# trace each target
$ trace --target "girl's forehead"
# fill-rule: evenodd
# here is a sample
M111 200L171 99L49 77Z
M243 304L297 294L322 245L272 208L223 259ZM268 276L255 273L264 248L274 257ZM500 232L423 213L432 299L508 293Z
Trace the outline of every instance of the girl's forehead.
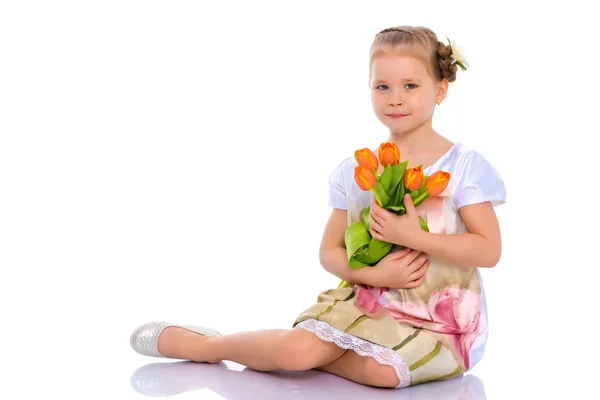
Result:
M422 60L411 54L395 54L391 55L379 55L372 59L371 66L371 74L374 76L385 76L391 78L389 79L396 77L401 78L409 75L413 77L424 77L428 75L427 69Z
M388 75L390 80L395 77L400 78L409 74L412 77L424 77L429 76L428 62L430 61L430 56L425 48L421 45L409 44L396 45L394 46L385 44L373 47L371 54L371 75Z

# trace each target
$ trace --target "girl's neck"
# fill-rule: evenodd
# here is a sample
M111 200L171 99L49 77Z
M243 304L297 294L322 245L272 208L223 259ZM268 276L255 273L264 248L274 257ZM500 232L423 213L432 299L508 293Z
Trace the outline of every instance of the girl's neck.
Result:
M390 133L388 141L395 143L397 145L401 152L407 152L411 154L416 152L420 152L429 148L434 143L443 137L430 126L421 126L411 131L398 133L389 131Z

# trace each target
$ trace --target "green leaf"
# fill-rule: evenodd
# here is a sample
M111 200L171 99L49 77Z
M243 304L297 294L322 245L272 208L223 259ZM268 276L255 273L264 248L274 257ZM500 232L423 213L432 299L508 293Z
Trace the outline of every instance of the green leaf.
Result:
M353 257L355 260L366 265L370 264L371 262L371 258L369 254L369 246L360 249Z
M393 245L389 243L385 242L372 238L368 248L370 259L373 264L377 262L387 255L391 249Z
M426 179L427 181L428 176L424 176L420 186L418 190L418 195L416 196L410 196L414 199L413 200L427 192L426 191L425 186ZM425 196L421 198L422 199L414 203L415 208L421 205L429 196L429 194L426 194Z
M422 230L429 232L429 229L427 224L425 220L420 216L419 215L419 220Z
M398 206L388 206L386 209L399 215L402 215L406 213L406 210L404 206L400 205Z
M380 241L374 238L372 238L369 244L366 248L362 248L354 255L354 259L360 263L363 263L369 265L373 265L375 264L389 253L393 245L386 242Z
M362 221L358 221L351 224L346 228L345 235L345 243L347 252L348 260L352 257L359 251L370 244L371 236Z
M423 191L425 191L425 183L429 176L424 176L421 183L419 190L422 194Z
M361 216L361 220L353 223L348 226L345 232L345 241L348 259L350 268L356 269L375 264L386 255L388 254L393 245L373 238L369 233L368 224L364 222L366 218L368 222L370 207L366 207L362 212Z
M415 208L419 206L425 202L430 196L429 194L426 194L424 197L414 203Z
M393 169L392 167L389 163L385 168L379 179L384 191L387 193L389 193L391 181L392 181L393 173Z
M354 258L352 258L349 260L349 264L350 268L355 269L359 269L364 267L368 265L359 261Z
M390 186L390 190L387 192L390 193L395 192L399 183L403 181L403 177L405 172L407 168L408 160L401 163L397 164L392 167L392 172L393 172L391 181Z
M385 191L381 182L377 182L374 188L373 189L375 197L379 200L381 200L381 205L384 209L390 202L390 197Z
M394 198L391 204L395 206L404 206L404 203L405 187L403 183L399 184L395 193Z
M367 231L368 232L370 232L370 217L369 219L370 213L370 206L367 207L363 209L361 217Z

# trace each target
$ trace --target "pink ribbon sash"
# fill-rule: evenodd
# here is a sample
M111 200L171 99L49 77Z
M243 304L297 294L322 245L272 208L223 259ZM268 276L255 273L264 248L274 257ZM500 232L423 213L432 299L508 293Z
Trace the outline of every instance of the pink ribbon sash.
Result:
M452 196L449 188L446 188L443 192L436 196L431 196L416 209L418 213L427 223L430 232L441 234L446 234L444 211L444 198Z

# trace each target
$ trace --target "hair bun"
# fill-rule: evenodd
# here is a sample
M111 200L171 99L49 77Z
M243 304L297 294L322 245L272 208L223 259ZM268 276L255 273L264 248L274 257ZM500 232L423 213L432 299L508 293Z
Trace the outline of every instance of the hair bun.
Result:
M443 77L450 82L454 82L456 79L456 75L458 68L452 56L452 49L450 45L447 45L440 41L438 41L438 46L437 50L439 58L439 65L442 72Z

